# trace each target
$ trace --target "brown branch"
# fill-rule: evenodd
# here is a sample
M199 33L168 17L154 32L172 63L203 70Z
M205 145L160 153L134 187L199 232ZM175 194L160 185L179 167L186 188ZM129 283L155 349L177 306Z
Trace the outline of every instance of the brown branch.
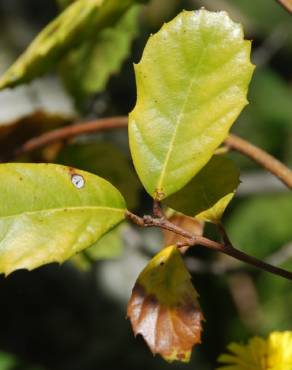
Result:
M41 148L56 141L60 141L80 135L95 132L127 127L128 123L128 118L125 116L118 116L116 117L104 118L85 122L81 122L45 133L37 137L30 139L11 154L8 159L13 159L20 155L28 153ZM249 142L234 135L230 135L225 141L226 147L237 151L245 155L261 165L274 175L280 179L287 187L292 188L292 171L276 159L261 149L250 143Z
M241 153L250 158L259 164L281 180L286 186L292 189L292 171L282 163L272 156L266 152L256 146L241 138L237 136L230 134L225 141L225 145L231 149L235 150Z
M89 121L76 123L65 127L47 132L37 137L31 139L26 142L12 153L11 157L14 158L21 155L26 154L55 142L65 140L79 135L86 134L94 132L103 131L127 127L128 123L128 118L125 116L117 116L115 117L105 118Z
M186 238L186 242L177 244L178 247L193 246L200 245L207 248L226 254L236 259L249 264L263 270L285 278L292 281L292 272L290 272L285 270L271 265L252 256L250 256L232 246L226 235L225 238L225 242L221 243L214 241L202 236L197 236L173 224L165 218L155 218L148 216L140 217L128 211L127 210L126 216L129 220L141 227L156 227L168 230L182 236Z
M286 10L290 13L292 13L292 0L277 0L278 3Z

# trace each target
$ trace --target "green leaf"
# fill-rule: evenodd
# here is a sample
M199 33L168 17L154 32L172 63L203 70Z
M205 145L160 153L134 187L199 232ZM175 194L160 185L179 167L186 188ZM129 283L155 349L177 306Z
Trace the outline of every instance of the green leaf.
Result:
M185 187L175 194L166 199L166 204L172 208L178 211L203 221L215 223L219 222L227 206L232 199L239 184L239 178L240 172L236 165L229 159L221 155L215 155L207 164Z
M178 360L179 361L188 362L190 358L192 347L196 344L200 343L201 331L202 330L201 323L203 316L198 301L198 294L192 284L190 275L186 269L179 251L176 246L170 246L165 248L152 259L141 273L133 289L132 295L128 304L127 314L131 321L134 333L142 335L149 346L153 354L159 353L162 357L168 361Z
M114 28L107 28L99 33L94 37L85 41L79 48L70 52L62 64L61 72L64 78L66 86L69 90L79 101L82 97L102 91L105 87L110 77L119 71L121 65L126 58L130 51L131 42L132 42L137 33L137 24L140 6L134 6L124 15Z
M250 41L244 40L241 26L231 20L225 12L212 12L202 9L198 11L183 12L169 23L165 24L157 34L151 36L145 48L141 62L135 66L137 86L137 103L129 118L129 127L130 145L135 167L144 186L151 196L161 200L182 188L209 160L216 149L226 137L231 126L247 102L246 97L249 82L254 68L250 61Z
M63 164L76 167L96 174L102 177L118 188L126 200L127 205L129 209L135 209L139 204L139 198L141 187L141 185L135 173L134 169L130 166L130 162L124 153L115 145L110 142L104 142L98 142L68 145L60 152L57 162Z
M104 234L124 219L125 203L119 192L109 183L103 179L89 173L63 166L50 164L25 164L9 163L11 164L0 164L0 272L8 274L17 269L25 268L29 270L50 262L63 262L76 253L93 244Z
M0 89L7 87L12 87L22 83L30 81L34 78L45 73L56 65L64 55L69 50L96 34L106 27L113 25L118 21L123 14L135 1L133 0L126 0L122 2L119 0L77 0L70 5L55 19L46 26L35 39L28 48L8 70L0 80Z
M249 199L242 203L236 208L226 226L228 234L233 243L245 252L253 255L261 259L274 252L292 240L292 230L291 226L292 214L292 194L275 194L271 196L257 196Z
M10 354L4 352L0 352L0 369L3 370L11 370L16 368L18 362L14 356Z

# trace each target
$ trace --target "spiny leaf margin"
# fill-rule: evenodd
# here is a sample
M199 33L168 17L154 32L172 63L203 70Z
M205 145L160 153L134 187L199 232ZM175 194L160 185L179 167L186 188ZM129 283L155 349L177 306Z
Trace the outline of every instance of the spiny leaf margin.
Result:
M135 66L137 89L137 104L129 116L129 136L131 152L136 170L145 188L153 198L161 200L182 188L210 159L216 149L227 136L231 126L247 102L246 96L248 87L254 67L250 61L251 42L244 39L241 25L233 22L225 12L212 12L203 9L196 11L184 11L173 20L163 26L159 32L149 38L140 63Z
M65 166L50 164L9 163L0 165L0 272L7 275L16 270L24 268L30 270L47 263L54 262L62 263L73 255L90 246L112 228L124 219L126 206L123 197L111 184L99 177L86 172ZM83 181L76 186L75 179Z

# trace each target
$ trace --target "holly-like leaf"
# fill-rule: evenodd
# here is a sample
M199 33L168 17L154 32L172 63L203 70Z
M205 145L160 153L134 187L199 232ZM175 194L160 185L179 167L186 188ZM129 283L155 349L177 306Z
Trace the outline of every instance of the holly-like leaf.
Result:
M231 126L247 102L246 96L249 82L254 68L250 61L250 41L245 41L241 26L231 20L225 12L212 12L202 9L198 11L184 11L173 20L163 26L161 30L150 38L145 48L141 62L135 66L137 89L137 103L129 118L129 132L131 151L136 170L144 186L151 196L160 200L179 190L208 162L216 149L226 137Z
M121 2L120 0L77 0L70 5L55 19L46 26L38 35L28 48L0 79L0 89L7 87L12 87L22 83L27 82L38 76L43 74L55 66L60 60L66 52L92 36L96 34L106 27L112 26L135 1L133 0L125 0Z
M219 222L227 206L232 199L239 184L239 178L240 174L239 170L233 161L221 155L214 155L210 161L207 164L185 187L175 194L166 199L166 204L176 210L190 216L195 217L199 220L215 223Z
M11 164L0 164L0 273L8 274L17 269L25 268L30 270L44 264L52 262L62 262L68 259L73 255L96 242L100 237L124 219L125 203L121 195L110 183L99 177L86 172L63 166L50 164L27 164L9 163Z
M201 331L201 322L203 318L197 299L198 295L191 283L191 278L185 267L179 251L175 246L170 246L165 248L153 258L139 276L137 281L133 289L132 295L128 304L127 314L130 319L135 335L141 334L154 354L158 353L168 361L172 361L176 360L188 362L190 358L192 348L195 344L200 343Z
M140 6L134 6L124 15L114 28L107 28L85 42L77 49L70 52L62 64L61 71L65 81L66 85L72 94L77 98L87 96L102 91L105 87L110 77L119 71L121 65L129 53L131 44L137 33L137 24Z
M139 194L141 189L141 185L135 173L134 169L130 166L130 162L124 153L115 145L107 141L99 142L68 145L61 151L57 159L57 162L63 164L76 167L96 174L104 178L116 187L117 187L126 200L129 209L133 209L137 207L139 203Z

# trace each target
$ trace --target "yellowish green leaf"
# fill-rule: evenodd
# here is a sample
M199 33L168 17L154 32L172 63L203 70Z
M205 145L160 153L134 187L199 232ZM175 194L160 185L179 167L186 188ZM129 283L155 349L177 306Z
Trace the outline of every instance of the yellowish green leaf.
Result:
M71 93L77 98L100 92L104 89L110 77L114 74L118 72L122 63L126 58L130 51L131 43L136 35L137 31L137 24L140 6L134 6L128 10L126 14L118 21L115 27L107 28L86 41L77 49L71 51L63 61L61 71L65 81L66 85Z
M191 283L191 277L186 269L179 251L175 246L170 246L165 248L152 259L139 276L137 281L133 289L132 295L128 304L127 314L130 319L135 335L141 334L153 353L159 353L162 357L168 361L178 360L179 361L188 362L190 358L192 348L195 344L200 343L202 314L198 302L198 295Z
M214 155L210 161L207 164L185 187L175 194L166 199L166 204L176 210L190 216L195 217L199 220L215 223L219 223L226 208L234 196L240 181L239 179L240 173L238 168L233 161L222 155Z
M122 2L119 0L77 0L71 4L55 19L51 22L41 31L28 48L0 79L0 89L7 87L12 87L31 80L36 77L45 73L56 65L65 54L71 49L79 45L82 41L86 40L99 32L106 27L113 25L135 1L133 0L125 0Z
M110 183L99 177L86 172L69 167L50 164L27 164L9 163L11 164L0 164L0 273L8 274L17 269L25 268L30 270L44 264L52 262L62 262L96 242L99 238L124 219L125 203L121 195Z
M129 209L135 209L139 203L139 194L141 190L141 185L134 170L125 154L115 145L107 141L100 142L86 143L68 145L60 152L56 162L67 165L72 166L97 174L107 180L116 187L117 187L124 197Z
M251 41L245 41L241 25L233 22L225 12L212 12L202 9L198 11L184 11L173 20L163 26L158 33L150 37L140 62L135 68L137 87L137 103L129 118L129 132L131 151L135 167L144 186L151 196L161 200L182 188L210 159L216 149L226 137L231 126L247 102L246 98L248 86L254 68L250 61Z

